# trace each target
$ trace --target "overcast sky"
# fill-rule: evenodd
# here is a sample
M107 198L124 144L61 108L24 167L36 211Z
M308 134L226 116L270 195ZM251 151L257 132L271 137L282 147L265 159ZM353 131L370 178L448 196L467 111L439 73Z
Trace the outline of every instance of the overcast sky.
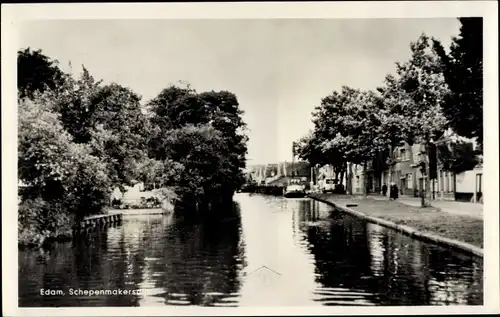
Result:
M409 44L424 32L441 40L448 47L452 36L458 35L460 23L455 19L440 19L346 19L324 20L317 19L227 20L63 20L31 22L23 26L19 39L21 48L42 49L45 54L59 61L65 71L70 60L75 71L80 71L80 65L84 64L95 78L128 86L142 96L145 103L167 86L180 80L187 81L199 92L209 90L229 90L237 95L249 129L249 163L269 163L291 159L291 143L312 129L311 110L320 103L321 98L344 85L362 89L372 89L379 85L386 74L395 72L395 61L406 61L409 56Z

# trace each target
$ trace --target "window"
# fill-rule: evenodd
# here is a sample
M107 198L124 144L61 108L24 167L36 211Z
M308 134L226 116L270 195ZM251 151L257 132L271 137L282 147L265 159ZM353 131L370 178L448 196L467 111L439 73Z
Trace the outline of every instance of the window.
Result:
M413 187L413 183L412 174L407 174L407 187L408 189L412 189Z

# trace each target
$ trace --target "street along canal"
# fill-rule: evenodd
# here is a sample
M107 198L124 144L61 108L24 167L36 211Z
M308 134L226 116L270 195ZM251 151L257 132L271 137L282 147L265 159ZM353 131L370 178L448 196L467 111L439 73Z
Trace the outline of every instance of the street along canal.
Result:
M56 244L48 251L19 251L19 303L20 307L47 306L138 306L165 305L233 306L258 305L351 305L483 305L483 260L413 239L380 226L368 223L336 211L328 205L308 199L295 199L242 193L235 196L235 218L199 223L168 215L137 215L125 217L120 225L98 230L74 242ZM126 295L106 294L92 296L78 294L78 290L111 291L140 290ZM55 295L40 295L41 289L52 291Z

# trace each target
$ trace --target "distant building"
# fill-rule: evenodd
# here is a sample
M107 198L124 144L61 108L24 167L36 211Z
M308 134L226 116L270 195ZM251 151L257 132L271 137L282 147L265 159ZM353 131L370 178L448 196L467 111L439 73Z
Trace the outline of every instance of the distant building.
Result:
M381 188L383 184L389 186L392 181L397 185L401 195L416 196L417 198L425 187L425 182L420 167L416 166L419 161L419 154L421 150L421 144L410 145L406 143L392 150L392 166L385 169L377 175L373 167L373 162L368 162L365 176L363 165L352 165L351 187L354 194L360 194L364 193L365 178L367 178L367 186L369 192L381 192ZM483 187L482 166L481 162L474 169L455 175L452 172L443 170L439 165L436 172L436 179L431 180L429 190L433 192L433 196L437 199L444 199L468 201L481 201ZM477 146L473 140L462 138L448 131L445 135L439 142L452 142L458 140L465 142L470 142L474 148Z
M299 177L305 181L303 182L310 182L311 180L310 164L306 162L279 162L281 163L264 164L254 165L248 166L249 179L250 178L255 181L259 184L270 184L275 182L282 178L294 176L295 177Z

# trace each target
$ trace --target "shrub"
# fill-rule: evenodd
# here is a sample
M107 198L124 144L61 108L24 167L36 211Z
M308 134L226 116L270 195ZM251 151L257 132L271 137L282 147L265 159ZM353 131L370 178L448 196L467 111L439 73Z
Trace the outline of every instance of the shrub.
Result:
M40 198L35 199L29 199L21 202L18 209L18 234L19 244L29 246L40 246L49 239L53 239L71 236L74 219L73 215L66 210L61 203L49 203Z

